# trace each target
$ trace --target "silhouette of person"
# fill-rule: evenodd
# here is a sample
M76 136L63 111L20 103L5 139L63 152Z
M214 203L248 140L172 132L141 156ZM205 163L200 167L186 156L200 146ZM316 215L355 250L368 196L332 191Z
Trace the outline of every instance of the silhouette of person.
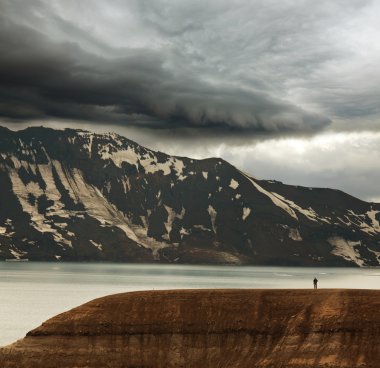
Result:
M313 281L314 287L314 289L317 289L318 279L316 278L315 277Z

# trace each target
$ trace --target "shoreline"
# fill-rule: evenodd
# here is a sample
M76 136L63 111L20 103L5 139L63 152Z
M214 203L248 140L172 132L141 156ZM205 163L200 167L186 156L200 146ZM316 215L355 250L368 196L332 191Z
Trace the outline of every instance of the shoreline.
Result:
M163 367L191 366L217 367L278 367L280 363L285 367L351 367L356 366L377 367L380 349L376 342L380 337L380 290L343 289L178 289L172 290L138 291L111 295L93 300L54 317L28 333L25 338L0 349L0 362L4 368L13 367L105 367L123 367L142 366Z

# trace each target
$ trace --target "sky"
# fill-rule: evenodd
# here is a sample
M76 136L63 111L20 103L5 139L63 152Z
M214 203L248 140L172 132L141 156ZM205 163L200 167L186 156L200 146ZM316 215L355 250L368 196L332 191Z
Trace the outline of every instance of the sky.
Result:
M255 177L280 180L286 183L309 186L338 188L365 200L380 202L380 21L380 2L365 0L250 0L80 0L0 0L0 124L16 130L33 125L42 125L57 128L71 127L101 132L115 131L150 148L173 154L201 158L213 156L222 157Z

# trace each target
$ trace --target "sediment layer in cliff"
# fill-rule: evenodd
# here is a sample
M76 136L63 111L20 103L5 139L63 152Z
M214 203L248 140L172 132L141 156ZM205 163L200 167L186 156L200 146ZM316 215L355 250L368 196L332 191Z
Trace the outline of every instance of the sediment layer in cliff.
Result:
M368 290L220 290L182 290L137 292L113 295L95 300L52 318L31 332L23 339L0 350L0 366L5 368L12 367L71 367L304 367L380 367L380 291Z

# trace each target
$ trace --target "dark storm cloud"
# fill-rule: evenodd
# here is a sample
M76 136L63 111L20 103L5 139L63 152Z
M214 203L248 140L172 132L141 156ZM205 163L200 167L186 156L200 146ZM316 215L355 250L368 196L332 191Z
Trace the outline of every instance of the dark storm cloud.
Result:
M2 1L1 5L0 28L0 114L10 119L34 119L55 118L141 125L157 128L180 127L213 128L231 131L315 131L329 124L329 119L316 113L309 112L277 95L266 86L266 82L256 78L247 78L248 83L242 84L211 72L191 67L192 59L174 46L158 48L152 47L116 47L97 39L81 28L53 11L45 2L33 1L27 3ZM202 28L199 24L181 23L178 17L160 27L156 17L162 16L154 9L148 14L146 3L141 2L131 8L138 9L148 25L153 25L159 32L170 36L183 35L192 30ZM52 25L38 29L38 22L48 22ZM202 60L202 55L194 55L194 60ZM49 34L49 27L60 32Z
M55 127L78 127L99 132L115 131L151 148L173 154L199 157L220 156L253 175L281 180L288 183L340 188L364 199L380 201L378 165L380 158L380 74L379 70L380 60L380 2L375 0L206 0L0 0L0 123L15 129L41 124Z
M357 129L378 128L380 84L378 40L380 36L378 17L380 6L377 1L361 0L312 1L238 0L179 1L113 0L52 1L44 0L0 0L0 116L15 120L26 119L38 120L51 118L159 128L208 128L212 132L267 132L279 134L286 132L316 132L331 124L341 130L344 125Z

